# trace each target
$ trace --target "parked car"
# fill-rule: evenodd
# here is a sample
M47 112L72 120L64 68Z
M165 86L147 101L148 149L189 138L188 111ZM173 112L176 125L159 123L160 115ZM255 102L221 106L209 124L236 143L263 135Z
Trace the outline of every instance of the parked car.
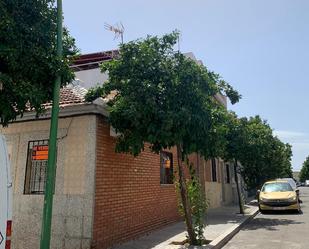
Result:
M301 209L298 193L299 190L297 189L294 190L291 185L287 180L276 180L274 181L269 181L264 183L264 184L259 192L258 203L259 201L259 210L262 212L268 210L295 210L300 213Z
M11 249L11 243L12 221L12 182L10 174L10 166L7 149L5 140L4 136L0 134L0 249Z
M306 180L305 182L305 186L309 186L309 180Z

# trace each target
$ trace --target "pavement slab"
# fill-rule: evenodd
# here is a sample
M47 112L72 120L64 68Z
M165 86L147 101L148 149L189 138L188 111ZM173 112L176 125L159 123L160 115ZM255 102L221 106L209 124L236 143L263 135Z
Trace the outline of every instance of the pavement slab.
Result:
M204 248L211 249L216 249L220 248L239 231L242 226L255 215L257 214L258 210L256 202L252 202L248 205L246 205L246 215L237 214L239 210L237 206L226 206L208 210L205 218L205 222L207 225L204 231L204 235L207 240L211 240L210 244L203 246L175 245L171 242L182 242L186 240L186 231L184 222L178 222L152 232L136 239L120 245L114 246L113 249L187 249L185 248L196 249Z

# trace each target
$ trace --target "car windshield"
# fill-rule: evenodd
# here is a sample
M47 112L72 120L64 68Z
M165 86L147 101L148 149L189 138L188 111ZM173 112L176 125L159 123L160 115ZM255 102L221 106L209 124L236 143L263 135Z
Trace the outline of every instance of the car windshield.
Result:
M293 190L290 184L286 182L277 182L275 183L268 183L263 186L262 191L263 192L268 192L266 193L273 192L280 192L293 191Z

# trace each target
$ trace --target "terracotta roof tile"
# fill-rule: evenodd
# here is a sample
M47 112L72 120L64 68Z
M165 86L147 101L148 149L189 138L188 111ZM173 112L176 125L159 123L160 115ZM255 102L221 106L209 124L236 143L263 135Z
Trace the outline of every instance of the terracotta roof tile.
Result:
M60 96L59 105L62 107L68 105L72 105L85 103L85 96L87 92L87 90L83 88L78 85L74 84L74 81L73 84L70 84L60 90ZM49 107L51 106L51 102L44 104L45 107Z

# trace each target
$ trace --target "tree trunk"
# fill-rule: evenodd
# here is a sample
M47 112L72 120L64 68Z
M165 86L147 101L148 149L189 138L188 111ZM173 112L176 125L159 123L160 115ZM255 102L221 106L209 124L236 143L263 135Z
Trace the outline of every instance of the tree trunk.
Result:
M188 198L187 191L187 187L185 181L184 171L183 160L182 148L181 145L177 145L177 157L178 161L179 181L179 185L182 203L184 211L184 215L187 228L188 236L189 236L190 244L195 245L197 244L197 241L196 236L194 232L192 220L191 206L189 201Z
M237 169L237 159L235 159L234 167L234 171L235 179L237 190L238 199L240 214L244 214L244 213L241 197L239 186L238 178Z

